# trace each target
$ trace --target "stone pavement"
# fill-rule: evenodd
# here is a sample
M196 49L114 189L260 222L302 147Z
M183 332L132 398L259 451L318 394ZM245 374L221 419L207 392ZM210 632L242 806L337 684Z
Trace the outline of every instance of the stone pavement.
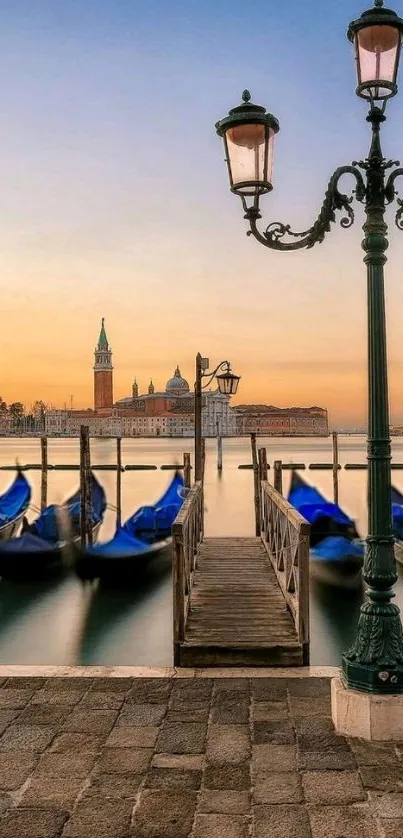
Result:
M330 714L330 681L326 678L77 678L11 677L0 683L0 838L236 838L403 838L403 745L350 741L334 734Z

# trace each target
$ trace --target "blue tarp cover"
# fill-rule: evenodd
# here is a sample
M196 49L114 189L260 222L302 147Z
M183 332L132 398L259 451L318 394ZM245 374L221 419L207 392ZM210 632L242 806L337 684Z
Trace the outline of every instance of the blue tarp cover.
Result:
M170 535L172 525L184 501L184 482L181 473L176 473L164 494L155 506L143 506L130 517L122 527L117 530L113 538L107 542L95 545L86 552L90 555L96 555L114 557L119 557L139 555L147 553L151 544Z
M36 520L29 526L28 530L31 534L36 535L40 538L52 543L57 543L60 539L57 517L57 505L54 504L47 507ZM91 489L92 495L92 527L102 519L104 511L106 507L106 496L103 488L92 474L92 485ZM79 491L66 501L66 506L73 532L78 532L80 517L80 494Z
M342 536L328 536L317 544L311 551L311 555L324 561L345 561L346 556L356 557L360 558L364 556L364 544L351 541Z
M114 538L109 541L95 545L86 551L88 555L92 555L108 557L121 557L145 554L152 550L152 546L148 543L129 535L122 527L116 531Z
M392 486L391 490L392 498L392 511L393 529L393 533L396 538L401 541L403 540L403 495L396 489Z
M21 537L0 541L0 554L5 553L9 554L12 553L18 554L23 553L30 553L34 554L40 552L46 552L54 550L54 546L48 542L26 531Z
M156 504L152 506L144 506L137 510L124 524L123 529L128 535L154 541L169 534L173 523L184 501L184 484L183 477L180 473L176 473L166 491Z
M291 488L288 496L288 500L300 513L308 522L312 524L322 517L330 518L339 524L347 524L352 523L352 519L344 513L338 505L329 502L321 494L318 490L313 487L300 483L302 484Z
M16 477L11 485L5 493L0 498L0 527L4 526L12 521L24 512L28 506L31 498L31 489L29 484L23 473L18 471Z

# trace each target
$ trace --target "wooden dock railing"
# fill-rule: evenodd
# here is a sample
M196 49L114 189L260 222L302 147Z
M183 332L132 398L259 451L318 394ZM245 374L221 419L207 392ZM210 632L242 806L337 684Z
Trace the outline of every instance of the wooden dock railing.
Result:
M261 480L261 533L263 541L288 607L293 617L297 634L304 651L304 663L309 664L309 553L310 525L267 480Z
M182 507L172 527L173 545L173 614L174 664L178 662L177 650L184 639L186 622L189 606L189 600L195 568L195 560L198 547L203 540L204 532L204 511L203 488L202 481L197 481L189 491Z

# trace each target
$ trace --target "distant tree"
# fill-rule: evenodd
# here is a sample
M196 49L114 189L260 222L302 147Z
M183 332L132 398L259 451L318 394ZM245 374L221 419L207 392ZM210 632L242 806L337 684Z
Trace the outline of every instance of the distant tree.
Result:
M19 402L15 402L10 404L9 408L9 412L12 418L15 419L21 419L24 415L24 405Z
M32 430L34 429L42 431L45 429L45 422L46 404L41 400L36 400L32 408L33 419L34 421L32 424Z
M6 402L0 396L0 414L1 416L5 416L6 415L8 411Z
M46 409L46 404L41 400L36 400L33 405L32 409L32 413L36 419L40 419L44 416Z

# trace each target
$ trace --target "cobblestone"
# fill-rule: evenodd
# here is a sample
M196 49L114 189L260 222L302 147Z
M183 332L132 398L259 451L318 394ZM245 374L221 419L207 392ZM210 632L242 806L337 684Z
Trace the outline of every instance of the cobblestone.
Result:
M192 828L196 804L196 792L182 789L177 790L146 789L140 792L139 802L134 812L132 833L134 838L187 838Z
M63 825L68 815L67 811L39 809L12 809L6 811L0 821L0 838L16 838L16 836L21 836L33 838L58 838Z
M316 678L200 678L10 678L0 685L0 838L146 838L266 838L400 838L403 834L403 745L348 740L334 733L330 715L330 681Z

